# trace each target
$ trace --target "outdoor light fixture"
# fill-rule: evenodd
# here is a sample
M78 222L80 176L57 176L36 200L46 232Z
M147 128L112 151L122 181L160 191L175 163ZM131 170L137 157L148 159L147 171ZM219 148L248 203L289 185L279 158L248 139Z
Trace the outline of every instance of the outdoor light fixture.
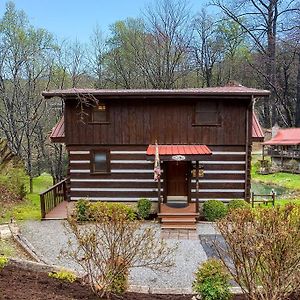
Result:
M103 103L99 103L97 109L100 111L105 111L106 109L106 105Z
M204 167L203 165L199 165L198 173L198 177L200 178L204 177ZM191 173L193 177L197 177L196 165L193 165L193 169L192 169Z

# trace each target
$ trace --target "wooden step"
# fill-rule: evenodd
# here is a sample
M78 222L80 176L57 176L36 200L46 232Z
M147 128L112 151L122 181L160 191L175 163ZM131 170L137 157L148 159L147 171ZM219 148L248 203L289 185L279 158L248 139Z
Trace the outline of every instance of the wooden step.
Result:
M171 224L162 224L161 227L163 229L176 229L185 230L183 229L190 230L196 230L196 224L189 225L183 224L169 225Z
M179 216L177 217L186 216L190 216L197 217L200 215L197 213L158 213L158 217L171 216Z
M177 223L196 223L196 222L195 218L182 219L176 218L163 218L162 221L162 223L179 222Z

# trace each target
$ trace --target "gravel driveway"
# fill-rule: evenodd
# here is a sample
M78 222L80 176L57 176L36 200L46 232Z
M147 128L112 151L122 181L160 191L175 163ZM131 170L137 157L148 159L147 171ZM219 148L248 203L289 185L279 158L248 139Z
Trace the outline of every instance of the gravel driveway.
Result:
M193 240L177 240L167 239L167 243L173 247L176 243L178 247L175 254L175 266L166 272L155 272L145 268L133 268L130 272L130 284L134 285L145 286L151 289L170 288L182 289L185 291L191 291L191 285L194 277L194 273L200 263L206 260L207 256L201 244L199 239ZM80 271L80 267L74 263L69 261L62 257L58 257L61 250L67 247L68 236L64 227L64 221L28 221L21 223L20 225L21 232L33 246L38 254L42 255L45 261L51 264L59 265ZM214 230L210 224L200 223L196 232L200 235L207 234L215 234ZM146 226L156 226L158 234L160 233L160 226L157 224L150 223Z

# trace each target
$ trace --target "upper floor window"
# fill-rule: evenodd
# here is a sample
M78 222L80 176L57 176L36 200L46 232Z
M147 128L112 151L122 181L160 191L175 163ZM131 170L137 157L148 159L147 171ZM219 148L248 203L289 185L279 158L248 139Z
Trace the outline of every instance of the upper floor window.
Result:
M109 171L109 157L108 153L110 152L106 151L94 150L93 152L92 150L91 165L91 173L108 173Z
M105 123L109 122L108 115L108 109L106 104L102 102L99 102L97 106L93 108L92 113L92 120L90 120L94 123Z
M192 125L212 126L216 126L221 125L220 110L220 106L219 102L213 101L200 101L196 103L194 117L194 124Z

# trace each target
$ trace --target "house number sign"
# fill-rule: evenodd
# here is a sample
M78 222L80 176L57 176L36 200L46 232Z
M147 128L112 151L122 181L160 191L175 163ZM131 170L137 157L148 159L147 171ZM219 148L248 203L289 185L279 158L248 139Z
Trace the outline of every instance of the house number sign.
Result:
M172 159L176 161L181 161L185 160L185 156L181 155L176 155L172 156Z

